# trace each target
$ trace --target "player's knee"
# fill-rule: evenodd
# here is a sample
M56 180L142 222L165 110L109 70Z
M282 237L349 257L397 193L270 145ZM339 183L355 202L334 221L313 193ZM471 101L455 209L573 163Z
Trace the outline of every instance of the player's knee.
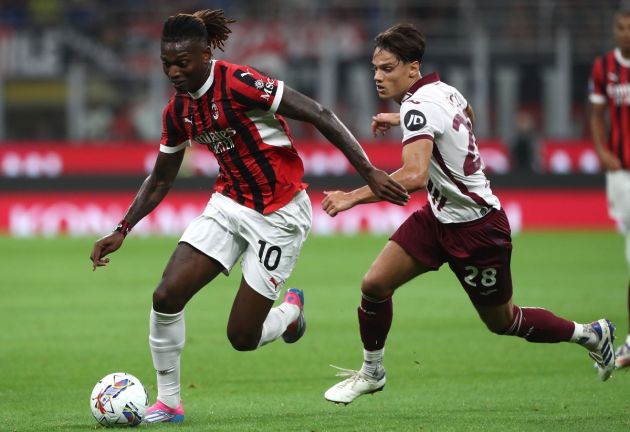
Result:
M485 322L485 324L489 331L495 334L500 335L505 335L509 327L509 324L504 324L493 322Z
M157 312L172 314L180 312L184 308L185 304L182 300L173 295L161 284L154 290L152 299L153 305L153 309Z
M255 335L242 331L228 330L227 335L230 342L233 348L238 351L251 351L257 348L259 343L260 335Z
M490 332L499 335L505 335L509 334L509 331L512 326L513 317L508 315L504 316L482 317L482 320Z
M393 292L387 284L382 282L379 278L374 277L368 273L364 277L362 281L361 288L362 293L367 296L374 299L385 299L392 296Z

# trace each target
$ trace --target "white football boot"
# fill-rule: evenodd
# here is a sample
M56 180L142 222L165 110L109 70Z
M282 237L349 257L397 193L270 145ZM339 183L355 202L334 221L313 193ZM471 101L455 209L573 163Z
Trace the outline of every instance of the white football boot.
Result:
M378 372L376 377L368 375L360 371L345 369L333 366L340 371L335 376L347 376L350 377L338 383L327 390L324 395L325 399L331 402L338 403L349 404L358 397L365 394L371 394L383 390L386 380L384 368L379 368Z
M599 378L603 381L606 381L611 375L615 368L614 334L615 328L613 324L608 319L601 319L590 324L591 328L598 336L598 341L596 347L589 352L589 356L595 361L595 367L597 370Z

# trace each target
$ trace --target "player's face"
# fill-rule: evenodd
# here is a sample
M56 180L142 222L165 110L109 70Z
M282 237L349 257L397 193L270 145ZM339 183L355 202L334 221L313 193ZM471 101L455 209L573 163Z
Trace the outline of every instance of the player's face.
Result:
M419 64L417 61L406 63L398 58L390 52L384 49L376 48L373 55L374 79L378 96L382 99L392 99L400 103L409 87L419 78Z
M624 15L618 14L615 20L614 33L615 40L617 45L620 49L626 53L630 50L630 15Z
M161 59L164 72L178 93L197 91L205 82L209 73L209 64L211 57L211 53L208 46L198 41L190 40L183 40L172 42L163 42L161 45Z

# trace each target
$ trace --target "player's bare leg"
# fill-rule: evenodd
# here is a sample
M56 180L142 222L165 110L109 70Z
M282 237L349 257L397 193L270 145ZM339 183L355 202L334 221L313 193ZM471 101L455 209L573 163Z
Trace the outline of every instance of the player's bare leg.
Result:
M224 269L217 261L205 255L186 243L179 243L165 268L162 279L153 294L153 306L150 316L150 334L149 339L153 362L156 371L158 392L157 402L148 409L144 421L148 423L167 422L181 422L185 419L180 394L180 356L185 343L185 331L184 308L188 301L202 288L219 274Z
M304 298L302 291L294 288L288 290L282 303L278 306L272 308L274 301L262 295L249 286L243 277L233 304L228 323L227 332L228 338L235 349L241 351L247 351L254 350L283 336L286 342L292 343L298 340L304 332L305 326L303 311Z
M263 328L263 324L268 315L273 304L273 300L263 296L248 285L244 278L242 278L235 298L232 307L227 327L227 335L230 342L235 349L239 351L246 351L255 350L259 345Z
M387 336L390 329L393 316L393 308L392 297L395 290L406 282L427 271L427 267L419 263L410 256L395 242L389 241L385 246L368 271L363 280L361 288L362 292L362 297L358 312L361 338L364 346L364 360L361 369L357 371L339 368L338 376L348 376L348 378L333 386L325 392L325 398L331 402L348 404L361 395L374 393L383 389L386 381L383 363L384 347Z

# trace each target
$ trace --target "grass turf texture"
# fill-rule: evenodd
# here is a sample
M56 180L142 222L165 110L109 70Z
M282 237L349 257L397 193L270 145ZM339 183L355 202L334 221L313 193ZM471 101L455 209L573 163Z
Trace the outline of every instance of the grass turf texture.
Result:
M288 285L305 289L308 330L301 342L289 346L280 340L253 353L234 352L225 336L226 321L240 275L219 278L199 293L187 307L187 345L184 352L182 376L186 421L182 426L154 425L155 430L218 431L533 431L630 430L630 373L618 370L606 384L599 381L584 348L570 344L532 344L516 338L495 336L485 329L448 267L416 279L402 288L395 297L395 316L386 351L388 382L384 392L361 398L346 407L325 402L322 393L338 380L328 363L358 369L362 359L356 314L360 279L386 240L381 237L310 237ZM94 239L13 239L0 236L0 261L2 265L0 356L0 431L99 430L88 408L90 391L97 380L109 372L124 371L137 375L146 385L152 402L157 394L147 341L151 293L177 240L166 238L140 238L132 234L107 268L92 272L88 257ZM523 306L542 306L570 319L584 323L605 316L617 323L619 341L626 335L626 297L627 275L621 235L607 232L522 233L514 239L513 270L516 303Z

